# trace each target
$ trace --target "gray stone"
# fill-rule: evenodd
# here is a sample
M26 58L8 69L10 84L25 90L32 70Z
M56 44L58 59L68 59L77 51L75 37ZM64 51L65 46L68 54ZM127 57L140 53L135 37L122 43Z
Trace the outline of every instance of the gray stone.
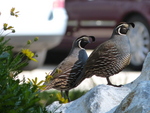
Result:
M140 83L139 83L135 89L129 93L127 97L124 99L123 100L119 106L117 108L114 113L150 113L150 81L144 81Z
M60 108L55 112L70 113L105 113L109 111L115 107L119 105L119 104L123 99L130 91L130 89L125 87L120 87L122 88L116 87L105 85L100 85L95 87L85 94L85 95L78 99L69 103L60 105L58 102L54 102L51 106L47 106L48 111L53 109L54 108Z
M142 71L139 77L132 82L128 84L124 85L124 87L129 87L132 91L138 84L139 83L142 81L149 81L150 79L150 52L149 52L144 62L143 66Z
M47 106L47 111L53 111L65 113L115 113L147 113L149 112L150 113L150 80L150 52L147 56L147 57L145 60L141 74L137 79L132 82L121 87L116 87L105 85L99 85L93 88L84 95L78 99L69 103L65 104L59 104L59 102L55 102L51 105Z

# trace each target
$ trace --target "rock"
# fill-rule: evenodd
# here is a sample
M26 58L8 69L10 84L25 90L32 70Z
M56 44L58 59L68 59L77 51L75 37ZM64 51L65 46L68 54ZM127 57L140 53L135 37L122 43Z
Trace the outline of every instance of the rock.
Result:
M150 81L145 81L140 83L139 83L137 87L132 91L128 94L128 96L124 99L123 100L119 106L117 108L114 113L150 113Z
M78 99L69 103L60 105L58 102L55 102L51 105L46 107L48 111L53 110L55 109L53 108L60 108L55 112L70 113L104 113L109 111L118 105L123 99L130 91L130 89L125 87L120 87L122 88L116 87L105 85L100 85L95 87L85 94L85 95Z
M84 95L78 99L69 103L65 104L59 104L59 102L55 102L51 105L47 106L47 111L53 111L65 113L149 113L147 112L148 110L150 111L150 80L149 82L150 78L150 52L147 56L147 57L145 60L141 74L137 79L132 82L121 87L116 87L105 85L99 85L95 87L89 91Z
M144 62L143 66L142 71L139 77L132 82L128 84L124 85L124 87L129 87L132 91L137 85L137 84L141 82L142 81L149 81L150 79L150 52L149 52Z

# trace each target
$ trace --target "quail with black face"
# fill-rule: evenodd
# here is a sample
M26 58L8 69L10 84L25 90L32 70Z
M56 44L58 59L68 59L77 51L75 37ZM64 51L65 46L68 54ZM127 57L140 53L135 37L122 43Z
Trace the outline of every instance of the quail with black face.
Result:
M131 55L129 37L128 39L127 33L131 25L134 29L134 23L128 23L122 22L124 23L121 23L114 28L111 38L107 41L101 44L92 52L87 61L85 65L82 73L77 80L78 83L75 84L79 84L86 78L88 78L94 75L102 77L106 77L109 86L110 85L114 85L110 82L109 77L111 76L118 73L124 69L130 62ZM114 86L116 86L115 84Z
M61 90L61 93L63 97L63 91L65 91L65 93L69 101L70 101L68 94L69 94L69 90L75 87L74 82L75 84L76 80L81 73L84 65L87 60L88 57L86 52L84 48L85 48L85 46L91 42L95 41L95 38L92 36L88 36L84 35L76 39L73 43L72 48L68 56L56 67L50 75L52 75L52 79L51 80L44 83L43 85L47 86L43 89L45 90L48 90L52 88L59 90Z

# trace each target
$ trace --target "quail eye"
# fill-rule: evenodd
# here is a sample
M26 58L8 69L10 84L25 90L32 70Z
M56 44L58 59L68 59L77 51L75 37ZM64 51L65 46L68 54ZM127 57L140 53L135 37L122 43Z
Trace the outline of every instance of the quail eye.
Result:
M127 28L122 26L123 27L119 27L117 30L117 33L121 35L122 34L126 34L128 30Z
M80 48L84 48L88 43L88 41L83 39L84 40L80 40L78 43L78 45Z
M120 33L125 34L127 33L128 29L124 27L123 26L120 30Z

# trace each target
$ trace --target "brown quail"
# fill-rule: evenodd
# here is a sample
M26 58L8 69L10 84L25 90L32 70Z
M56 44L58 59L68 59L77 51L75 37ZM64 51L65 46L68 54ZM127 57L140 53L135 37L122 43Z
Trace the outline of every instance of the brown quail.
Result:
M130 26L134 27L134 23L127 23L123 22L125 23L121 23L114 28L111 38L107 41L101 44L92 52L87 61L85 65L82 73L79 77L76 82L76 85L80 84L85 78L88 78L94 75L102 77L106 77L109 86L110 85L114 85L110 82L109 77L111 76L118 73L124 69L130 62L131 53L130 50L130 43L127 34L128 31Z
M88 57L86 52L84 48L85 46L91 42L90 39L91 37L92 41L95 41L95 38L92 36L88 36L84 35L76 39L73 43L72 48L68 56L56 67L50 75L52 75L52 79L51 80L44 83L43 85L47 86L43 89L46 90L48 90L52 88L59 90L61 90L62 97L63 95L63 91L65 91L65 93L69 101L70 101L68 94L69 94L69 90L75 87L74 84L79 75L80 75L84 65L87 60ZM58 71L59 69L59 72L55 72Z

